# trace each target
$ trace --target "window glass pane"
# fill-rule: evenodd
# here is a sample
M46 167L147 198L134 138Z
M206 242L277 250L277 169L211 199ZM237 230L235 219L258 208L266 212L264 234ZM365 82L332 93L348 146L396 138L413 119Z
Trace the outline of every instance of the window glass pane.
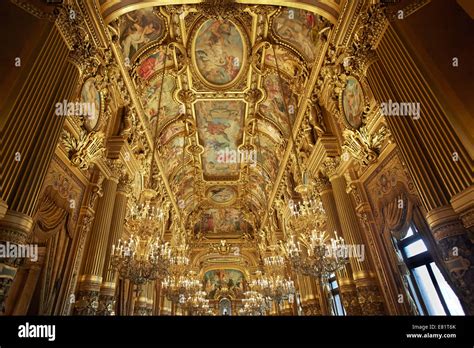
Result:
M434 274L439 286L444 299L451 314L452 315L464 315L464 312L458 298L444 278L436 264L434 262L430 263Z
M331 284L331 288L333 289L337 289L338 287L337 281L332 281Z
M402 239L402 240L409 237L413 235L413 230L411 226L410 226L405 237L403 238Z
M444 315L446 314L443 308L440 300L433 284L431 278L425 265L413 269L413 273L422 296L425 304L430 315Z
M404 249L407 258L417 255L423 252L427 251L426 245L424 244L423 240L420 239L406 246Z
M335 307L336 305L336 311L337 315L341 316L345 315L345 314L341 301L339 293L334 296Z

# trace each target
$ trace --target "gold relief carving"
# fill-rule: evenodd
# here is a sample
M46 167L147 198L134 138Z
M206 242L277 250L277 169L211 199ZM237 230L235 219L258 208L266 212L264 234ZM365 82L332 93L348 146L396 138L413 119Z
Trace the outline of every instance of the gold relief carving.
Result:
M474 209L471 209L468 211L460 214L460 217L466 229L469 229L473 227L474 225Z
M93 75L100 63L96 56L98 51L94 44L86 24L85 19L80 9L75 6L65 4L57 7L58 9L58 15L55 23L67 45L70 50L68 58L78 68L82 75Z
M347 151L353 158L357 160L362 167L370 166L368 165L375 163L380 153L381 148L389 133L388 129L383 125L378 131L372 134L368 131L367 127L362 127L356 131L347 129L343 133L344 139L343 150Z
M8 210L5 216L0 222L0 241L9 242L16 244L24 244L27 240L33 225L33 219L29 216L19 212Z
M313 303L307 304L302 305L302 309L305 316L317 316L322 315L321 307L318 301Z
M70 133L67 130L63 130L62 141L68 157L73 165L78 167L82 170L87 170L91 164L97 159L102 156L105 151L104 142L104 134L101 132L95 132L93 131L88 133L82 129L78 140Z
M378 285L367 285L365 286L357 286L357 290L358 300L360 304L362 311L363 315L385 315L384 305L384 301L382 296L377 286Z
M178 101L185 104L189 104L193 103L196 99L196 96L194 92L190 90L185 90L183 89L178 92L177 97Z
M119 160L114 160L108 159L107 161L107 165L110 172L111 178L115 179L118 183L119 182L119 178L125 174L125 167L121 161Z
M206 18L219 19L219 20L233 18L238 18L243 15L245 10L246 6L241 4L236 3L234 0L205 0L200 4L198 6L199 9Z
M354 182L351 182L346 176L347 186L346 192L352 195L356 204L356 206L359 206L363 202L359 189L358 185Z
M94 211L95 204L98 198L103 196L102 188L102 184L104 179L104 177L100 172L98 175L98 179L95 184L91 184L91 188L89 194L87 202L87 207L93 211Z
M257 89L252 89L245 93L245 95L244 99L247 103L251 103L254 104L259 102L262 101L262 100L264 96L261 90Z
M461 221L457 219L442 224L437 226L432 226L432 231L436 241L439 242L444 239L456 236L465 234L465 229Z
M332 188L331 183L327 177L321 176L323 177L317 177L314 181L314 186L315 186L317 191L321 194L322 192L331 190Z
M348 287L342 286L340 288L340 294L342 299L342 303L347 315L362 315L362 311L360 306L357 292L353 286L352 285Z
M74 315L92 316L96 315L99 304L99 291L95 290L80 290L78 294L79 300L75 302Z
M117 190L118 192L122 192L123 193L127 196L130 196L132 192L132 188L133 180L134 179L130 178L128 174L124 174L120 176L118 185Z
M337 175L338 170L340 162L340 161L339 157L328 157L323 161L322 171L326 176L330 178L336 175Z

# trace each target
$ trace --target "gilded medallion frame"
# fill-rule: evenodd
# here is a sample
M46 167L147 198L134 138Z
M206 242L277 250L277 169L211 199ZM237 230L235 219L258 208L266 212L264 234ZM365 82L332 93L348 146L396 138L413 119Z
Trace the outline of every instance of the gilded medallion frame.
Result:
M343 123L348 129L355 130L359 129L363 125L364 121L364 115L367 103L368 96L367 91L363 84L357 76L353 75L349 75L346 79L344 86L340 91L338 97L338 106L341 113L341 118ZM358 111L357 115L352 117L357 117L358 119L356 123L351 121L346 114L344 106L344 97L349 81L350 80L356 81L357 85L362 93L362 101Z
M84 79L82 84L80 85L79 94L78 98L81 103L86 101L82 101L82 92L86 83L87 83L91 80L93 80L94 87L99 95L100 104L97 116L97 120L94 126L92 127L87 126L85 118L88 116L83 116L84 118L83 126L85 130L89 133L95 131L96 131L100 128L101 124L101 119L105 111L105 97L103 93L99 90L95 84L96 78L93 76L89 76Z
M214 19L203 16L198 19L192 29L192 33L190 39L191 44L188 48L188 57L191 57L191 64L189 64L192 72L204 86L212 90L228 92L229 89L237 85L247 74L250 63L248 58L248 54L250 45L248 34L243 28L244 28L243 24L238 19L234 18L225 20L231 23L236 29L241 39L243 48L242 55L243 59L240 63L240 68L236 77L228 83L222 84L215 84L207 80L203 75L197 65L195 52L196 46L196 40L203 26L209 21L216 20Z

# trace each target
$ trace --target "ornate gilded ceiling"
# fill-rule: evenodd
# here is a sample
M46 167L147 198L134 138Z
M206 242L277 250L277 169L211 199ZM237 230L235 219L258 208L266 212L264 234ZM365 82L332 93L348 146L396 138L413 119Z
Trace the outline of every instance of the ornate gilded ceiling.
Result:
M268 196L282 164L281 159L319 47L318 34L327 21L316 13L318 1L313 2L313 12L298 8L234 4L232 8L219 14L203 5L184 5L134 8L130 6L111 21L110 25L117 34L124 65L128 70L146 119L147 126L154 138L160 157L162 172L186 218L185 225L190 229L210 237L238 237L257 227L267 206ZM105 2L101 9L106 12L114 6Z

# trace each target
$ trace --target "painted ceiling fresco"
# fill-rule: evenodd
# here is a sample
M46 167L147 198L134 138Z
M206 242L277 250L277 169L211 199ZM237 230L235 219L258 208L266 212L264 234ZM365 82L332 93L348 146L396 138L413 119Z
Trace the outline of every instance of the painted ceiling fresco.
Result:
M137 73L140 78L144 80L148 80L159 74L165 64L166 64L166 67L174 66L173 56L170 51L166 52L166 51L163 47L159 47L159 49L155 52L146 57L137 69ZM166 54L166 59L164 58Z
M195 112L200 143L204 146L204 151L202 155L202 162L204 174L209 178L230 177L238 175L240 164L237 160L234 161L224 155L230 151L237 151L242 139L243 128L242 129L245 112L245 103L241 101L200 101L195 104Z
M124 58L129 62L131 61L135 54L148 44L162 37L165 30L165 25L162 19L155 14L152 8L146 8L124 14L120 19L120 23L119 28L120 32L120 36L119 40Z
M316 39L318 24L318 18L314 13L300 9L290 8L284 8L280 13L273 21L273 28L276 34L285 42L292 45L305 57L310 60L314 60L316 51Z
M244 58L244 48L242 35L237 27L230 20L223 20L209 19L198 29L194 45L194 53L193 58L197 67L198 73L208 82L215 85L225 85L233 81L237 76L241 70L241 63Z
M156 122L162 124L177 117L180 112L180 104L174 99L173 95L177 88L176 79L169 75L165 75L164 78L157 76L144 91L141 98L144 111L150 122L151 129L154 130L156 126ZM160 91L163 84L163 92ZM161 104L160 101L160 93L161 95Z
M266 93L266 99L260 104L259 109L260 113L272 121L277 125L279 125L282 131L287 132L289 128L288 115L293 124L297 107L297 98L291 91L287 82L285 81L280 81L278 76L275 72L265 77L263 85Z
M199 222L195 226L195 233L203 233L212 237L213 235L218 237L227 236L234 237L242 234L242 233L251 231L251 228L242 220L242 212L236 208L211 208L203 211Z
M194 208L198 215L193 229L211 236L229 235L238 236L253 228L243 221L242 215L252 209L262 211L278 174L289 134L290 124L296 119L300 96L294 93L291 84L312 65L318 50L316 40L320 26L319 17L308 11L297 9L270 7L268 20L256 20L259 14L247 12L227 19L216 19L193 10L191 4L184 13L182 6L167 6L139 9L123 14L114 22L123 56L138 97L147 126L156 139L164 176L177 200L185 202L186 215L191 217ZM263 47L258 67L252 63L252 51L259 43L262 33L268 33L268 40L274 43L273 47ZM259 90L257 101L248 97L252 90ZM249 151L243 161L242 152ZM186 149L183 163L183 144Z

